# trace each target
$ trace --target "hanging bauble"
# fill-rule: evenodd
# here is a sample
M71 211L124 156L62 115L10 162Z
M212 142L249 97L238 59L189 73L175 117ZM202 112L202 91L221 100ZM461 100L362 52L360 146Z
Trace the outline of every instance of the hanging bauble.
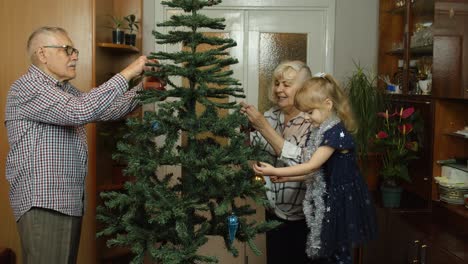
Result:
M231 215L227 217L228 230L229 236L229 244L230 246L233 242L234 241L237 230L239 223L238 218L233 212Z
M160 123L157 121L153 121L151 125L152 130L155 132L160 129Z
M257 175L257 174L253 176L253 181L256 182L261 182L262 184L266 184L266 182L263 176L261 175ZM256 166L257 166L261 167L261 163L258 161L256 161Z
M165 86L165 82L157 77L156 77L151 76L147 77L143 85L145 90L159 90L164 91L166 90Z
M260 183L264 184L266 183L264 177L259 175L255 175L253 178L253 181L256 182L262 182Z

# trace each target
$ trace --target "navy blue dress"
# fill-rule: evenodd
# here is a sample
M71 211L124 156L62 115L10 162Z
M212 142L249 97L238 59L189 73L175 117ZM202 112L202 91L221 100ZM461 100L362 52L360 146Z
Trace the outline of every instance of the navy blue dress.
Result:
M340 122L325 132L321 146L330 146L336 150L323 166L326 186L325 203L326 208L323 221L321 235L322 245L321 250L322 256L330 256L343 248L363 244L376 237L377 231L375 208L372 201L366 184L359 170L357 163L355 149L355 144L352 135L345 129L344 124Z

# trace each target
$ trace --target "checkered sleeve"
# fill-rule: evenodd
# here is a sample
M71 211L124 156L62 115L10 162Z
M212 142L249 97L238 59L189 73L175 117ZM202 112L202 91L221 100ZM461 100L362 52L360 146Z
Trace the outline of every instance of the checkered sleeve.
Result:
M138 92L143 90L143 85L141 83L136 86L122 95L117 97L107 109L100 115L96 121L102 121L115 120L121 118L126 115L134 109L140 103L137 99Z
M19 118L32 121L67 126L76 126L88 123L94 121L111 105L115 98L124 93L128 86L125 79L122 75L118 74L100 86L86 93L80 93L78 96L62 89L57 85L51 85L50 83L44 82L39 78L34 79L24 79L14 84L24 88L19 90L18 94L14 95L19 109L18 113ZM27 82L22 84L21 81Z

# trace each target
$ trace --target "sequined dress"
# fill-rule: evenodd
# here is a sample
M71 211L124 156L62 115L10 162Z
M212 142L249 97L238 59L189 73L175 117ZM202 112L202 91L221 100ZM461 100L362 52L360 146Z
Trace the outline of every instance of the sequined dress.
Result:
M322 167L324 176L325 186L325 193L323 197L325 207L320 236L321 242L318 257L329 256L338 249L344 246L359 245L367 242L375 237L377 233L377 229L375 209L366 185L357 165L354 140L351 135L345 128L343 123L339 122L323 133L323 137L320 145L333 147L335 151Z

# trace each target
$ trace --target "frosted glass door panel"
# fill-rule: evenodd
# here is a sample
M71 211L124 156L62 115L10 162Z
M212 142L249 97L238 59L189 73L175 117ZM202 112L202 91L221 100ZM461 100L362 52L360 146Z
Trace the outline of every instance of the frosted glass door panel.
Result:
M251 104L255 105L262 111L267 110L270 106L268 95L271 85L272 70L283 60L300 60L306 62L313 72L327 72L333 74L333 43L334 25L331 18L334 17L334 7L324 6L315 8L299 10L257 10L248 12L248 36L247 40L248 50L248 68L245 74L248 80L247 91L247 101Z
M271 92L272 81L272 74L275 67L281 62L285 60L300 60L306 62L307 60L307 34L287 33L260 33L259 67L259 96L258 107L261 112L268 110L272 106L270 101L268 99Z

